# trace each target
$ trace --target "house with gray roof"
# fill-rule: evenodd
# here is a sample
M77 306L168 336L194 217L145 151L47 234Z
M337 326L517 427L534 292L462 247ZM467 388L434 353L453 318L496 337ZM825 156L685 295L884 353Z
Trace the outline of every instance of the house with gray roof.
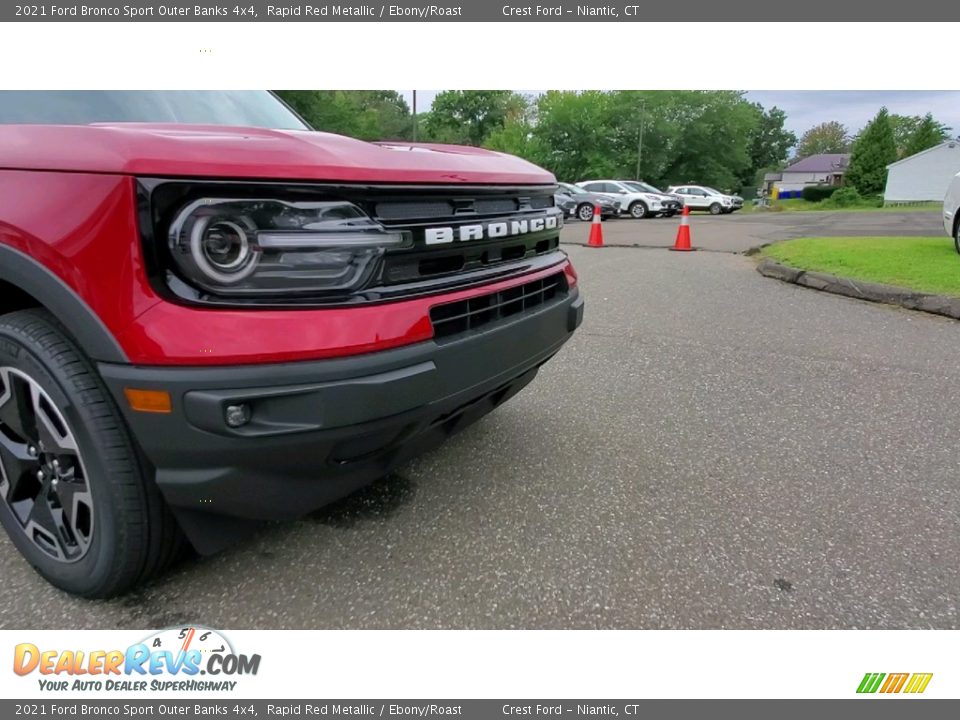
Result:
M849 164L851 154L845 153L819 154L801 159L778 173L767 173L764 178L764 193L770 195L775 187L780 198L800 197L804 187L811 185L841 185L843 176Z

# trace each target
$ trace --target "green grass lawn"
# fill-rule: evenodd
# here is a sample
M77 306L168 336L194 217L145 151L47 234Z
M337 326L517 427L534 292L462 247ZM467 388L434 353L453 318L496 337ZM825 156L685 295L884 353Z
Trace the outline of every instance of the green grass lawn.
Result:
M926 203L911 205L895 205L879 207L871 203L867 203L845 208L825 206L821 203L814 203L798 198L793 198L782 200L774 201L773 205L781 209L759 209L750 202L744 204L743 212L763 213L768 212L772 213L783 212L925 212L938 211L942 208L940 203Z
M951 240L945 237L803 238L776 243L763 249L760 254L796 268L825 272L838 276L905 287L924 292L960 296L960 259Z

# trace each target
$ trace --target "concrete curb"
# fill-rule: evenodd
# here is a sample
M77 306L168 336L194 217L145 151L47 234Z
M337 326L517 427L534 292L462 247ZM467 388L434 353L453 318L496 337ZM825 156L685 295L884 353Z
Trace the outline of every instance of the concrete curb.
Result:
M765 258L758 264L757 269L762 275L809 288L853 298L874 302L895 305L960 320L960 298L924 293L889 285L854 280L814 271L806 271L781 264L769 258Z

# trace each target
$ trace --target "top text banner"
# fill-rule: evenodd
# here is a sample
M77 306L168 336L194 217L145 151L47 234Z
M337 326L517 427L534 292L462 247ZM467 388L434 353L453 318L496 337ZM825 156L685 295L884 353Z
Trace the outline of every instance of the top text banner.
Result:
M714 0L686 0L682 3L651 1L618 3L587 2L505 3L501 0L466 0L461 4L438 4L414 2L384 3L349 3L249 2L156 2L130 0L123 2L0 4L0 21L53 22L87 21L144 22L172 21L270 22L573 22L736 21L862 21L864 13L862 4L849 0L806 0L802 3L778 3L767 0L735 0L725 3ZM951 12L941 0L915 0L908 4L886 0L870 3L869 16L872 21L940 21L960 19L960 3ZM842 38L813 38L811 47L844 43Z

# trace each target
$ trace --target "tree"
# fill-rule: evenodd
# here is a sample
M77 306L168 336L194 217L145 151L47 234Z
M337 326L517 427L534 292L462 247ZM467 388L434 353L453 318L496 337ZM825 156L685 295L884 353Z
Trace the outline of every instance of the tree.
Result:
M913 132L907 140L903 152L903 157L913 155L935 146L949 138L949 128L935 120L931 113L927 113L924 117L920 118Z
M894 114L890 114L889 120L898 152L898 157L904 157L911 138L916 131L921 120L920 116L909 116Z
M539 97L537 104L537 121L533 133L540 155L529 159L541 164L562 180L575 182L592 177L603 177L617 174L621 163L615 152L614 136L608 123L611 112L611 94L599 91L549 91Z
M949 132L950 128L935 120L930 112L923 116L906 116L891 114L890 121L899 158L907 157L934 146L949 138Z
M439 93L434 99L430 111L423 119L424 136L430 139L457 142L479 146L492 134L503 127L508 120L522 116L528 111L528 101L523 96L511 91L497 90L470 91L448 90Z
M713 186L723 190L737 190L743 186L745 178L749 181L751 172L750 145L760 119L756 106L744 99L743 93L736 91L675 91L664 95L666 122L674 127L675 137L668 145L668 159L662 171L660 183L666 185L692 182Z
M796 153L797 160L817 154L832 153L844 153L849 150L850 142L848 130L844 125L836 121L828 121L820 124L806 131L801 138Z
M607 94L606 110L601 121L605 126L601 146L607 145L607 164L613 165L616 177L635 177L639 171L640 178L658 187L694 181L737 190L751 174L750 148L763 112L760 107L745 100L742 93L734 91L621 91Z
M759 121L751 139L749 152L751 163L746 181L755 177L757 172L771 168L781 167L786 160L791 147L797 144L797 138L795 134L785 129L786 112L775 106L766 111L757 103L756 108L759 113Z
M375 90L351 91L284 90L275 92L304 118L315 129L342 134L366 140L399 140L410 139L412 132L412 119L409 107L401 95L394 91Z
M483 144L486 148L522 157L537 163L545 154L539 140L535 135L533 126L527 118L516 118L507 121L504 126L491 133Z
M897 150L888 112L884 106L858 136L853 146L850 164L845 175L845 182L854 187L862 196L877 195L883 191L887 173L886 166L897 160Z

